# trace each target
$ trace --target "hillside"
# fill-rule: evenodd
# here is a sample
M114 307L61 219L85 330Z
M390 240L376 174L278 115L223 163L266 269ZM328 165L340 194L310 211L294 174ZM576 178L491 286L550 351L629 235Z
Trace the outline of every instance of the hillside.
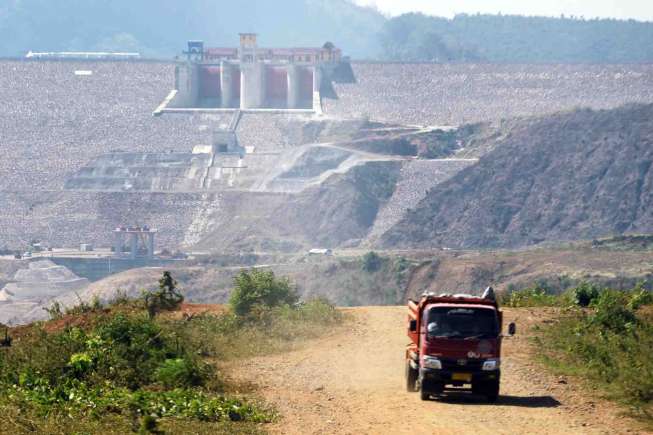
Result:
M243 2L219 2L211 0L143 0L136 2L125 0L106 1L98 0L64 0L53 2L46 0L10 0L0 5L0 56L20 56L29 51L104 50L137 51L149 56L170 58L180 53L187 39L202 39L216 45L236 46L238 32L253 31L260 33L262 41L269 46L322 45L326 40L346 48L347 54L362 57L377 51L375 36L385 19L381 14L372 9L359 7L346 0L285 0L272 2L261 0L250 0Z
M653 232L653 105L630 105L618 109L603 111L581 110L545 117L519 120L505 124L504 130L493 151L483 157L478 164L464 170L448 181L434 187L420 204L382 237L381 245L388 247L436 247L441 246L459 248L513 247L534 244L544 241L586 239L615 234Z
M117 0L110 2L98 0L7 0L0 5L0 56L21 56L30 51L85 51L98 50L142 52L147 57L171 58L179 53L187 39L202 39L213 45L236 46L238 32L253 31L260 33L262 42L268 46L316 46L330 40L355 59L379 59L396 61L524 63L636 63L653 61L653 49L648 42L653 38L653 23L609 19L595 20L497 15L459 15L451 19L408 13L389 20L375 9L358 6L349 0L284 0L273 2L262 0L249 0L242 2L220 2L213 0L143 0L136 2Z
M386 22L380 35L384 58L398 61L473 62L483 61L495 63L612 63L653 62L653 47L645 41L653 40L653 23L630 20L567 18L532 17L508 15L474 15L460 14L451 19L415 14L404 14Z

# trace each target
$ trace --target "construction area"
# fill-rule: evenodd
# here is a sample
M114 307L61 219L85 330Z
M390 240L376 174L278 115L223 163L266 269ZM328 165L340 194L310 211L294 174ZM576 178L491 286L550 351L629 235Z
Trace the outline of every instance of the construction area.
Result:
M51 279L53 295L63 289L75 291L85 278L93 281L132 267L156 267L194 252L225 255L293 254L336 249L365 250L394 245L394 233L405 225L404 220L439 186L459 183L520 126L514 119L545 116L580 106L600 110L653 101L653 68L649 65L555 65L393 64L352 62L330 42L318 48L261 49L256 34L241 34L239 48L211 48L192 40L175 62L116 61L58 61L34 59L0 62L0 87L7 92L0 113L0 127L3 131L0 190L0 250L24 255L37 242L55 251L22 258L26 270L43 256L73 274ZM40 280L11 274L0 303L39 304L26 289Z
M74 248L85 241L97 247L112 247L112 232L117 226L145 223L156 229L159 250L211 249L216 251L269 250L301 251L307 248L370 245L394 225L435 186L471 166L492 149L490 132L502 127L502 118L541 116L582 106L601 110L653 99L651 65L428 65L351 63L332 45L308 50L259 48L253 34L243 34L240 48L212 49L192 42L176 63L29 60L0 62L0 80L8 104L2 105L3 153L0 198L5 206L0 213L0 249L25 250L32 239L56 248ZM241 109L233 92L225 109L222 89L229 70L252 66L266 70L265 78L283 68L287 71L265 85L266 95L274 94L273 83L287 89L286 104L296 84L288 70L312 69L314 87L319 81L319 110L281 108ZM316 201L340 221L332 226L325 221L317 232L309 216ZM487 136L467 141L460 126L484 123ZM190 84L202 98L176 108L184 84ZM185 70L197 70L196 80L180 80ZM231 75L243 88L243 71ZM91 75L75 75L77 70L92 71Z

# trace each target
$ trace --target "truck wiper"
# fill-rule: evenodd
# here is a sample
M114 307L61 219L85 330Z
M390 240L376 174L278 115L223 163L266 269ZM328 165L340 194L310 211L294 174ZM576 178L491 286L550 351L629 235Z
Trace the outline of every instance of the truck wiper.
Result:
M472 336L465 337L465 340L469 340L485 338L491 338L491 335L486 333L482 334L480 334Z

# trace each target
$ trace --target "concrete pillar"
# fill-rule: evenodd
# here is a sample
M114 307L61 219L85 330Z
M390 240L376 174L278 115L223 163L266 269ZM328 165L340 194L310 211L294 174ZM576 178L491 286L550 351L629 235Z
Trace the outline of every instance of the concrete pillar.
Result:
M314 67L313 70L313 92L320 92L322 75L321 70L319 67Z
M233 79L234 69L230 63L223 61L221 63L221 108L228 108L232 107L233 101Z
M188 63L177 65L175 75L177 94L172 107L197 107L199 98L199 70L198 65L188 62Z
M114 232L114 255L117 256L121 256L122 254L122 249L124 240L123 239L123 234L119 232Z
M322 113L321 104L321 95L320 95L322 76L322 71L319 66L314 67L313 82L313 110L318 113Z
M130 255L132 259L136 259L137 255L138 245L138 234L136 233L130 233Z
M147 259L152 259L154 255L154 243L155 233L150 232L148 235L147 257Z
M287 97L287 109L295 109L299 107L300 83L300 78L301 76L299 68L295 65L289 65L287 69L288 90Z
M265 103L265 65L261 63L253 63L249 64L241 64L241 109L254 109L264 107Z

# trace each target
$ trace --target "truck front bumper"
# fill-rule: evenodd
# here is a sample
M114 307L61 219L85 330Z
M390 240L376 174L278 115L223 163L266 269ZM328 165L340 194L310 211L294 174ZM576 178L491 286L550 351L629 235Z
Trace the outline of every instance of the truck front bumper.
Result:
M500 380L501 370L483 371L465 371L462 366L459 370L436 369L420 368L419 374L419 378L421 382L425 381L429 383L447 385L454 385L458 386L466 384L471 384L491 382L497 382Z

